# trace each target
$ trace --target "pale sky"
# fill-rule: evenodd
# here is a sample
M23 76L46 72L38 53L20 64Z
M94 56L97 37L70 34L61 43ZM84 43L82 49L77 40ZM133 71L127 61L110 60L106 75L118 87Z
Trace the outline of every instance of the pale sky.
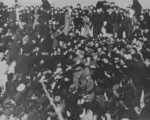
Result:
M81 3L82 6L91 5L91 4L95 5L97 1L98 0L49 0L49 1L51 4L56 6L57 7L62 7L68 5L76 5L77 3ZM39 5L41 4L41 0L17 0L22 4L25 6L35 5ZM108 1L112 1L114 2L121 7L125 8L127 6L132 3L132 0L110 0ZM143 8L150 8L150 0L139 0L139 1L141 4ZM13 4L14 0L0 0L1 1L5 3L9 6L11 6Z

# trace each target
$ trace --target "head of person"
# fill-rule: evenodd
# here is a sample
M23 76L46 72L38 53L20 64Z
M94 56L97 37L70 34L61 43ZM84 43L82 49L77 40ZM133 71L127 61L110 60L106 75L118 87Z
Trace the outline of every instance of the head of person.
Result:
M57 106L58 105L62 103L62 99L61 96L57 95L59 96L55 96L54 98L54 102Z
M38 9L34 9L34 14L38 14Z
M100 13L101 11L99 7L97 10L97 13Z
M77 6L77 8L81 8L81 4L78 3Z
M140 18L141 21L144 21L144 15L141 15Z
M44 8L42 7L40 7L40 11L44 11Z

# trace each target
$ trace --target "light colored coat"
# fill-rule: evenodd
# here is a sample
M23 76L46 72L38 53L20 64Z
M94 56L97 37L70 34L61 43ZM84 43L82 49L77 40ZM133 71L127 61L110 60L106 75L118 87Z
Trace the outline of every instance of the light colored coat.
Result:
M72 22L71 16L68 14L66 14L65 17L65 23L64 27L63 32L65 35L68 35L69 29L70 31L70 26Z

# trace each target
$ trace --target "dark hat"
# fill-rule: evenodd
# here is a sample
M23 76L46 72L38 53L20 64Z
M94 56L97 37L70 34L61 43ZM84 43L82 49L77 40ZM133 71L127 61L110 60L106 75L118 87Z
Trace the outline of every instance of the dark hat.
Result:
M108 97L112 97L113 95L113 90L110 88L106 88L105 91Z
M13 79L13 73L11 73L7 75L7 77L8 81Z
M49 79L51 77L51 73L46 73L45 76L46 79Z
M82 5L78 3L77 6L79 5L80 6Z
M94 91L96 95L100 95L104 93L103 89L100 87L95 87Z

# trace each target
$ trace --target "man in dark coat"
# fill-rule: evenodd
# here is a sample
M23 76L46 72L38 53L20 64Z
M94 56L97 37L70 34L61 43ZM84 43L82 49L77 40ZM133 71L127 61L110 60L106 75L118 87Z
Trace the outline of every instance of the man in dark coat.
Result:
M63 11L59 13L61 14L59 16L60 18L58 26L60 26L64 25L65 21L65 16Z
M0 2L0 7L4 7L4 3L2 2Z
M146 78L146 72L147 74L146 70L146 66L143 61L140 60L140 56L137 54L135 54L133 60L130 64L129 67L129 72L128 70L130 77L131 75L132 81L133 79L133 83L136 89L136 95L135 106L139 106L140 105L140 101L142 93L143 88L144 90L143 84L144 86L144 82Z
M82 23L83 19L78 15L80 14L76 14L74 21L73 19L74 23L75 29L81 31L82 26L83 22Z
M94 20L93 23L94 26L93 27L93 37L97 37L97 34L98 36L101 31L101 27L102 28L105 17L103 11L103 9L99 8L101 9L97 9L97 12L94 19L93 17Z
M1 16L0 19L0 24L1 28L7 21L7 17L8 19L9 14L8 10L6 8L2 8L0 11Z
M31 10L28 14L27 19L27 23L29 26L33 26L34 20L34 15L32 11Z
M140 28L141 30L145 30L147 27L146 21L145 20L144 15L141 15L140 18Z
M8 81L6 83L6 87L5 96L8 97L6 96L10 96L14 95L14 92L15 86L13 86L13 80L12 82L14 75L13 77L13 73L11 73L7 75L7 79Z
M28 18L28 14L26 10L23 10L22 14L19 16L20 20L26 22L27 22Z
M133 2L132 9L135 10L135 15L137 19L139 19L142 9L142 7L138 0L133 0Z
M50 3L46 0L42 0L42 4L43 2L42 7L47 10L49 9L50 11L51 7Z
M54 21L56 22L56 26L57 28L60 22L60 20L64 18L65 19L65 16L62 16L60 15L59 11L56 10L54 13ZM60 17L64 17L62 18ZM61 20L61 22L62 22L62 21ZM63 23L63 25L64 25L64 24Z
M8 21L9 19L8 25L12 33L15 33L16 29L15 28L16 17L16 13L14 9L10 9L12 10L9 12L9 14Z

